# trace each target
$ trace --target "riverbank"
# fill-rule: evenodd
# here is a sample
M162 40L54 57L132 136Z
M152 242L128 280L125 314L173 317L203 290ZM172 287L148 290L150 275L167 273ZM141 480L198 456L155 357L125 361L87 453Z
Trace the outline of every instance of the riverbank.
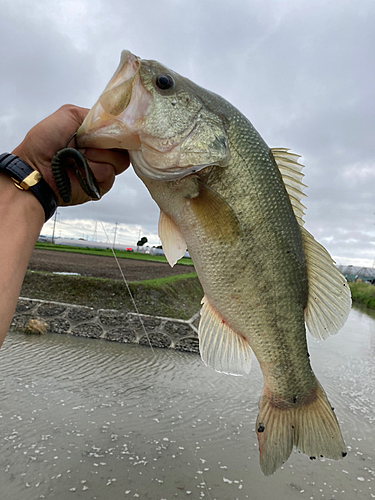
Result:
M19 302L11 326L11 330L24 333L33 320L49 333L62 334L126 343L168 348L190 352L199 352L197 330L203 291L195 273L157 278L152 280L134 281L126 283L117 280L80 276L65 275L29 270L26 274L22 288Z
M375 286L373 285L361 282L354 282L349 284L352 295L353 302L361 304L371 309L375 309Z
M97 309L115 309L125 312L134 311L134 305L124 282L118 280L56 274L29 270L26 274L20 296L36 299L51 301L72 303ZM200 302L203 295L203 290L195 273L185 274L148 280L129 282L129 288L140 312L144 314L153 314L170 317L176 317L187 320L200 308ZM358 282L356 283L349 283L354 303L360 304L375 311L375 286L364 283Z
M31 259L29 268L22 287L21 296L35 299L80 305L97 309L115 309L123 313L134 312L134 305L118 268L114 264L114 259L103 255L83 255L61 251L53 251L36 248ZM121 268L129 283L130 289L140 313L187 320L200 310L203 291L192 266L177 265L172 269L168 264L160 262L149 262L122 258ZM375 286L358 282L349 284L352 292L353 301L375 311ZM55 274L56 271L80 273L78 276ZM180 272L176 275L170 275L171 272Z
M66 303L89 307L96 309L115 309L122 313L135 312L134 304L125 283L117 280L77 276L61 275L45 272L27 271L23 284L20 295L27 298ZM200 310L203 291L195 273L180 275L140 281L129 282L128 285L139 312L145 314L183 319L187 320Z

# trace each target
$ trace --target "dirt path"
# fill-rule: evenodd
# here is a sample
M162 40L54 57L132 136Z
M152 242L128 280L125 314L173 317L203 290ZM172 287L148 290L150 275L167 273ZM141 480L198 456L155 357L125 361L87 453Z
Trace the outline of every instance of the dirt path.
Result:
M37 271L77 273L84 276L122 280L121 274L114 258L110 257L89 255L68 252L34 249L31 258L28 269ZM128 281L136 281L163 277L194 272L194 266L176 265L172 268L166 263L162 263L129 259L118 259L119 262L125 276Z

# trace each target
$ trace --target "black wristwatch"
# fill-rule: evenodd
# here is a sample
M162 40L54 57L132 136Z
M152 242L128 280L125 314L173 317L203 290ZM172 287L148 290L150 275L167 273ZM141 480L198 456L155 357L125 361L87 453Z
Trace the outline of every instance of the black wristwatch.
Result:
M38 171L33 169L25 162L16 156L8 153L4 153L0 155L0 173L3 173L8 176L11 177L16 187L22 190L29 190L34 194L41 204L45 213L45 223L52 217L56 210L57 204L55 196L51 188Z

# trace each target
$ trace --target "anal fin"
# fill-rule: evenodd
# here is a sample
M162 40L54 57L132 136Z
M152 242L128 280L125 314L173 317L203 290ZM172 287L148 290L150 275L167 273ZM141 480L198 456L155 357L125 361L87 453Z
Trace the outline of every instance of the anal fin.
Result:
M228 325L224 318L212 307L205 296L202 301L201 318L198 331L200 352L203 361L207 365L217 371L233 375L243 375L249 373L251 368L251 349L246 339L232 330Z

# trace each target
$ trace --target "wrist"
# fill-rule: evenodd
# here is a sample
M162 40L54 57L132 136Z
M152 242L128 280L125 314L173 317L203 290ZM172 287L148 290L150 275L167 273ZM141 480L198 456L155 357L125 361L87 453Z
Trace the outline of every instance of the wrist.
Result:
M44 222L44 212L43 208L35 196L29 191L24 192L16 188L11 178L4 175L0 175L0 210L2 225L2 233L6 234L9 230L14 235L17 233L30 234L30 240L37 239Z
M22 191L27 191L35 196L43 208L45 215L45 221L52 217L57 207L56 198L51 188L44 180L40 173L18 157L8 153L0 154L0 172L11 178L16 188Z

